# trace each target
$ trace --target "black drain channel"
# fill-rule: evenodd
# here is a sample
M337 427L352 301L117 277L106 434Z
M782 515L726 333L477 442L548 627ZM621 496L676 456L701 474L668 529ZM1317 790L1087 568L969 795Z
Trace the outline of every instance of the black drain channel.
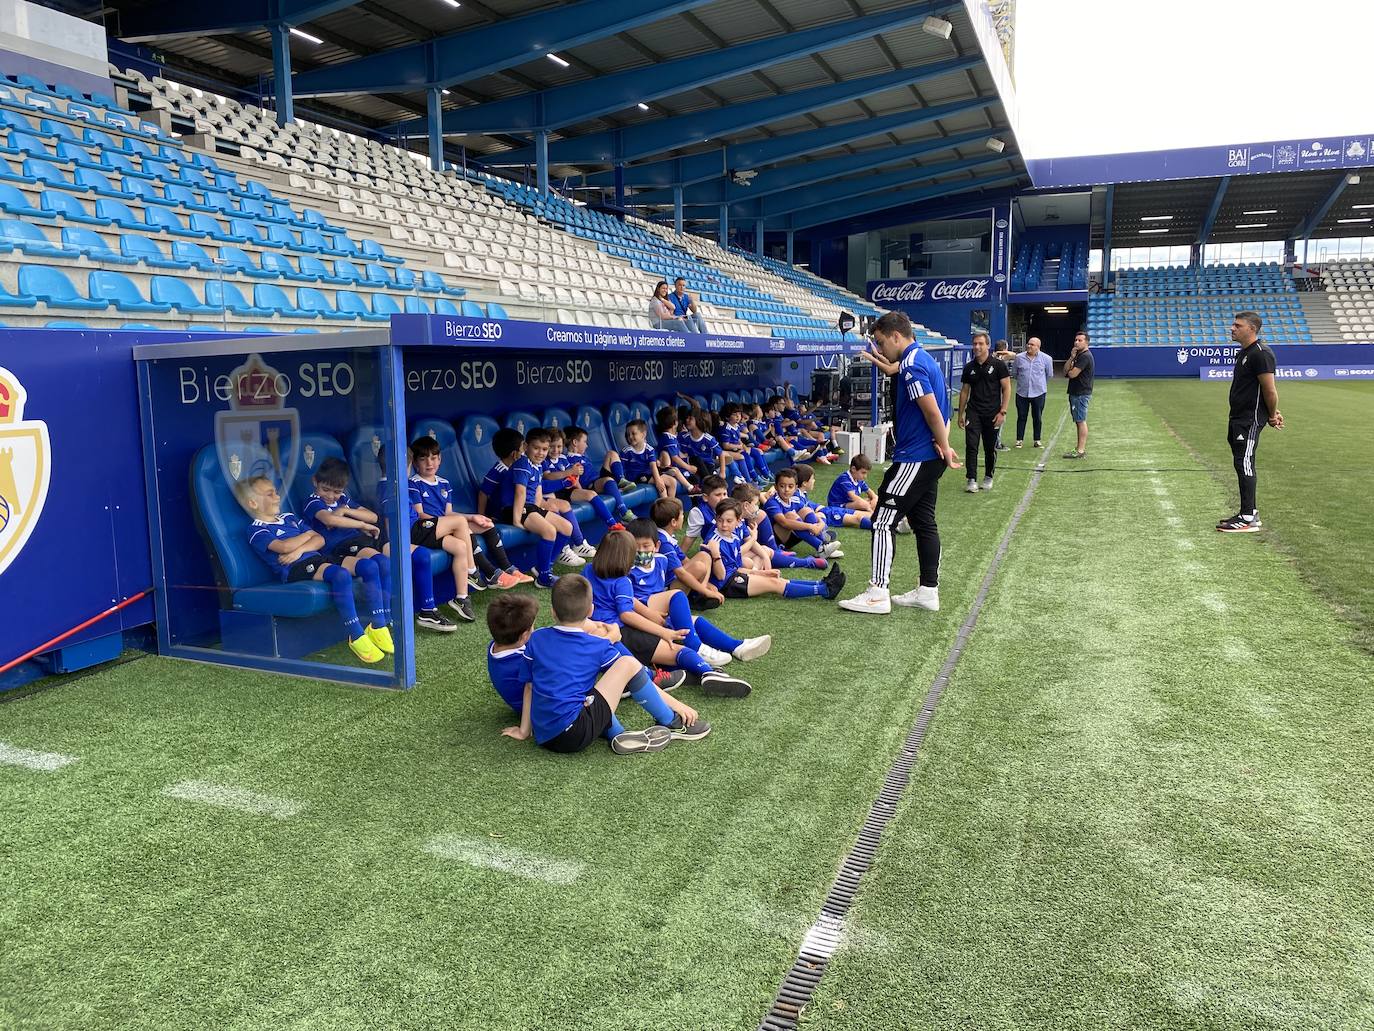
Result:
M860 829L856 841L844 861L822 905L820 915L805 936L796 960L785 976L770 1009L759 1025L761 1031L787 1031L798 1028L803 1009L811 1000L842 938L844 919L852 906L864 875L872 866L883 833L895 814L897 804L909 784L911 772L935 710L972 633L1014 533L1028 507L1049 460L1050 453L1066 421L1062 414L1041 463L1037 465L1002 537L973 602L942 667L927 692L923 706Z

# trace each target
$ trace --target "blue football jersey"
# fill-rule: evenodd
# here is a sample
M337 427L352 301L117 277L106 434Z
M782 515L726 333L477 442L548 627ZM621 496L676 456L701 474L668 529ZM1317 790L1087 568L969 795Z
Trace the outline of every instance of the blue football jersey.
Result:
M514 494L514 487L525 487L525 506L533 506L541 495L543 482L541 469L534 466L527 456L521 455L511 468L512 490L512 498Z
M390 511L393 496L391 485L388 477L383 477L377 482L378 504L384 519ZM408 526L413 526L420 517L413 507L420 502L418 491L413 484L408 484L408 501L406 507L408 518Z
M663 593L667 588L668 581L673 577L676 566L670 566L670 559L660 552L654 555L652 560L648 566L635 565L630 571L629 576L634 598L641 602L647 602L653 595Z
M630 577L626 576L602 579L589 566L583 568L583 574L591 585L593 609L591 618L597 621L619 625L621 621L622 613L632 610L635 597Z
M498 460L485 475L479 490L494 502L498 508L513 506L514 497L514 482L511 470L504 462Z
M667 560L669 572L675 574L677 569L681 568L685 561L685 555L677 541L666 529L659 529L659 536L660 545L658 554Z
M653 468L656 463L656 457L653 451L645 443L642 450L637 452L627 447L620 450L619 455L625 476L629 479L634 480L651 477Z
M600 674L628 652L622 647L578 628L555 626L535 630L525 646L531 669L531 723L535 741L541 745L569 729L576 720Z
M359 528L347 527L330 527L320 520L320 515L354 507L351 497L345 492L332 504L327 503L314 492L309 496L303 510L304 518L308 521L310 528L324 536L326 551L362 532Z
M303 519L291 513L282 513L276 521L254 520L247 530L250 544L263 560L284 583L291 567L282 565L278 560L278 555L270 549L270 544L276 541L285 541L312 532ZM323 558L318 551L304 553L300 559L312 557Z
M522 713L524 686L531 681L531 662L523 647L511 648L498 651L493 641L488 647L487 654L488 671L492 685L501 697L518 716Z
M719 543L720 557L725 570L725 577L716 582L716 586L720 586L740 569L742 562L742 547L745 541L741 531L738 527L731 535L716 532L714 539Z
M442 477L436 477L435 482L430 483L422 479L417 475L413 475L410 479L412 503L419 503L424 514L432 519L448 514L453 492L449 481Z
M869 488L866 480L855 480L851 472L846 470L837 477L830 487L827 499L828 505L841 507L848 505L850 501L849 493L853 492L862 497L867 496Z
M688 454L708 464L715 464L723 453L718 441L711 434L702 434L694 438L689 435L683 447Z

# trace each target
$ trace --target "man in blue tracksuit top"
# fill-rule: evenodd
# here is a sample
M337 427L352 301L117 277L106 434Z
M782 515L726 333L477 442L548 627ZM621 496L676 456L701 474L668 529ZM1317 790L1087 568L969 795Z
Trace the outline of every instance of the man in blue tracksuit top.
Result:
M872 573L869 588L859 596L839 602L842 608L855 612L889 613L892 604L938 610L938 577L941 547L935 515L938 481L946 468L961 469L961 463L948 441L949 397L946 381L937 363L915 343L911 320L902 312L888 312L873 323L870 348L860 355L885 373L897 377L894 455L879 489L879 499L872 518ZM889 583L897 523L906 518L915 536L920 568L920 583L914 590L891 597Z
M688 331L705 334L707 330L695 300L686 290L686 282L684 278L679 277L674 280L674 290L668 295L667 300L672 306L676 317L682 319Z

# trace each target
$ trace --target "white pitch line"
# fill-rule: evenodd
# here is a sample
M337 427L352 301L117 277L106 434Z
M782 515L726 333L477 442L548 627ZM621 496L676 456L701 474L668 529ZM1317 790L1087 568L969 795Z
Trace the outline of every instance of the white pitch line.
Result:
M78 757L59 753L35 751L0 742L0 764L15 766L38 771L52 772L78 761Z
M1183 520L1179 517L1175 515L1167 515L1165 518L1165 522L1170 528L1177 529L1183 527Z
M570 885L579 879L585 867L580 862L555 859L496 844L488 841L454 835L441 835L431 839L422 846L423 851L439 858L461 862L477 868L493 870L532 880L559 885Z
M1205 593L1198 596L1198 600L1206 607L1219 614L1223 614L1230 611L1230 607L1228 603L1218 595L1210 593Z
M194 779L178 782L163 789L164 796L270 817L277 820L284 820L296 816L305 808L304 804L288 799L260 794L244 789Z

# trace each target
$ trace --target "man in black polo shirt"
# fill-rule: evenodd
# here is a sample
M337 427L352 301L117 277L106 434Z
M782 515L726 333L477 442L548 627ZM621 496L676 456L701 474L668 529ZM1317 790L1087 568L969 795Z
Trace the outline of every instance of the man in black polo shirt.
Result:
M1258 532L1262 524L1257 514L1255 456L1259 434L1266 424L1281 429L1285 423L1279 410L1275 378L1276 362L1272 350L1257 337L1263 320L1256 312L1246 311L1235 314L1231 329L1231 339L1241 345L1235 361L1229 395L1228 436L1239 484L1240 509L1237 515L1218 521L1217 531L1232 533Z
M1085 455L1088 434L1087 413L1093 390L1094 362L1089 346L1089 338L1086 332L1080 331L1075 336L1071 352L1064 366L1065 375L1068 379L1067 393L1071 416L1076 425L1077 437L1075 449L1065 453L1063 457L1069 459L1082 459Z
M963 368L959 404L959 426L965 430L967 481L966 492L977 493L980 488L977 478L978 456L980 443L984 451L985 473L981 486L983 491L992 490L998 432L1005 419L1009 403L1011 383L1009 370L1003 361L990 355L989 337L980 332L972 337L973 357Z

